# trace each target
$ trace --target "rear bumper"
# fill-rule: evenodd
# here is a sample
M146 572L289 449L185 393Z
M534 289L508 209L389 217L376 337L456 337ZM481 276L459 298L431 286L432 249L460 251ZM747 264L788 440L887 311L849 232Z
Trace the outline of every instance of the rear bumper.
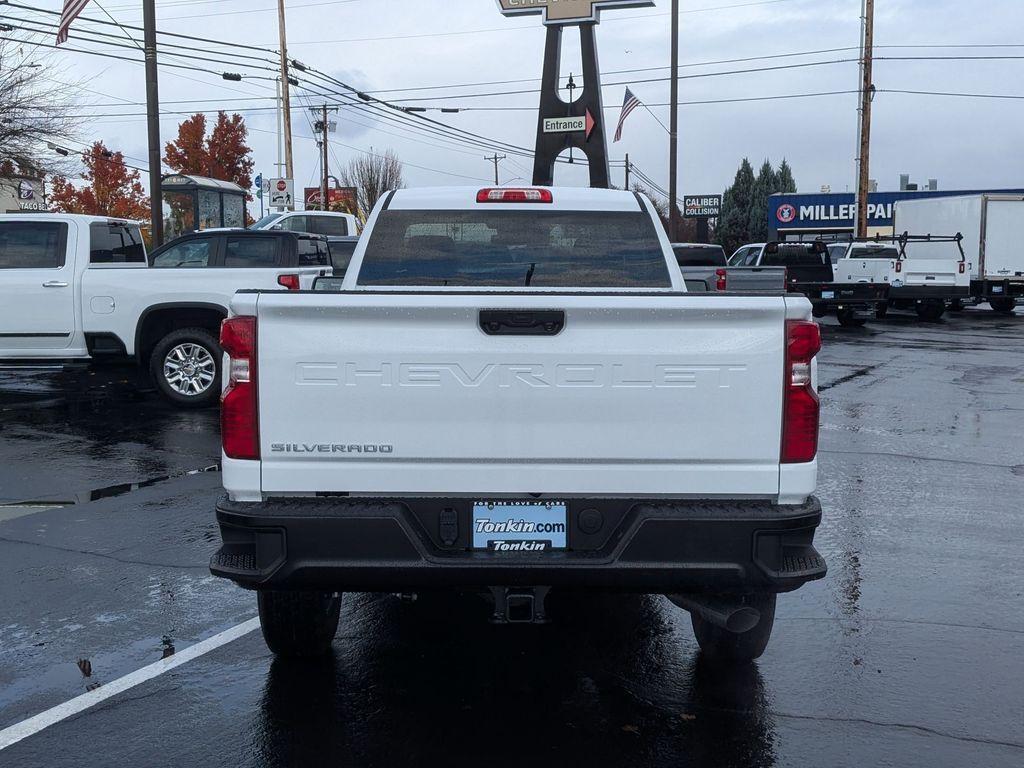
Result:
M990 298L1024 298L1024 280L1019 278L999 280L988 279L971 281L971 294L986 300Z
M909 286L890 287L889 298L894 301L912 301L932 299L943 300L961 299L969 297L970 291L969 286L931 286L927 285Z
M817 307L840 308L846 307L855 308L872 306L889 298L889 285L884 283L856 283L804 284L796 283L789 286L790 292L800 293L804 295Z
M568 549L539 554L497 553L470 549L471 500L429 498L386 500L328 498L241 503L222 500L216 508L224 546L211 559L211 572L248 588L313 589L347 591L415 591L435 588L505 586L543 586L640 592L786 592L825 575L826 565L813 546L814 533L821 520L821 504L813 498L798 506L780 506L762 501L731 502L680 500L569 499L568 506Z

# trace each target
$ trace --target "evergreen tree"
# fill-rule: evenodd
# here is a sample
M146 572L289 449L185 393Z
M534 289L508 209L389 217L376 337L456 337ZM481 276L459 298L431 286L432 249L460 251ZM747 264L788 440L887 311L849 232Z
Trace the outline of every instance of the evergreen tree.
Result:
M778 183L779 187L777 191L781 193L797 193L797 186L791 168L786 159L783 159L778 171Z
M770 196L780 190L779 176L773 168L770 162L766 159L761 168L754 184L750 208L748 212L747 227L748 242L762 242L767 240L769 232L767 217Z
M741 245L749 241L748 225L754 192L755 179L752 167L748 159L744 158L738 170L732 186L725 191L721 214L716 231L716 241L722 245L728 256Z

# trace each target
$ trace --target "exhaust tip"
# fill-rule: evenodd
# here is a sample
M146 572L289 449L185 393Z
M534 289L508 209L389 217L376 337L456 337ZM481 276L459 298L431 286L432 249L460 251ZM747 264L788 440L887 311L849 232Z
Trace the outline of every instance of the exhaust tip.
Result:
M753 608L744 606L732 612L726 620L726 629L733 633L739 634L747 632L756 627L760 620L760 612Z

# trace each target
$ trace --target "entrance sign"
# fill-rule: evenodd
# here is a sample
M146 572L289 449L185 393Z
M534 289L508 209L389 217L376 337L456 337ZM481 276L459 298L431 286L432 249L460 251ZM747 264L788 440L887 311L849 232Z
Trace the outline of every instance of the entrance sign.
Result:
M718 218L720 214L722 199L722 195L706 195L698 196L684 196L683 216L687 218Z
M554 168L560 154L566 150L579 149L586 155L591 187L608 189L611 185L600 78L595 35L595 29L603 9L654 6L653 0L497 0L500 12L509 17L527 14L542 15L547 30L534 164L533 185L550 187L554 182ZM562 34L567 26L579 26L583 72L582 94L573 100L572 76L570 76L570 103L559 95Z
M543 121L543 131L546 133L559 133L582 132L586 131L587 123L586 117L557 118L545 118Z
M649 7L654 5L653 0L497 0L503 15L512 16L530 14L543 14L545 24L551 25L568 24L577 24L600 21L599 14L602 9L634 7Z

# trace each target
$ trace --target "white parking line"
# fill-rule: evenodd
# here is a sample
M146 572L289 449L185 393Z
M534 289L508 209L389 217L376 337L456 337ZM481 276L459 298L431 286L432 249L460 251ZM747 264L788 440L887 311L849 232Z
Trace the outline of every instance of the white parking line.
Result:
M55 724L84 711L103 701L157 677L238 639L259 628L259 618L253 618L185 649L174 655L151 664L92 691L86 693L0 731L0 751Z
M0 505L0 522L4 522L16 519L40 512L56 508L60 508L65 505L43 505L39 504L33 505L6 505Z

